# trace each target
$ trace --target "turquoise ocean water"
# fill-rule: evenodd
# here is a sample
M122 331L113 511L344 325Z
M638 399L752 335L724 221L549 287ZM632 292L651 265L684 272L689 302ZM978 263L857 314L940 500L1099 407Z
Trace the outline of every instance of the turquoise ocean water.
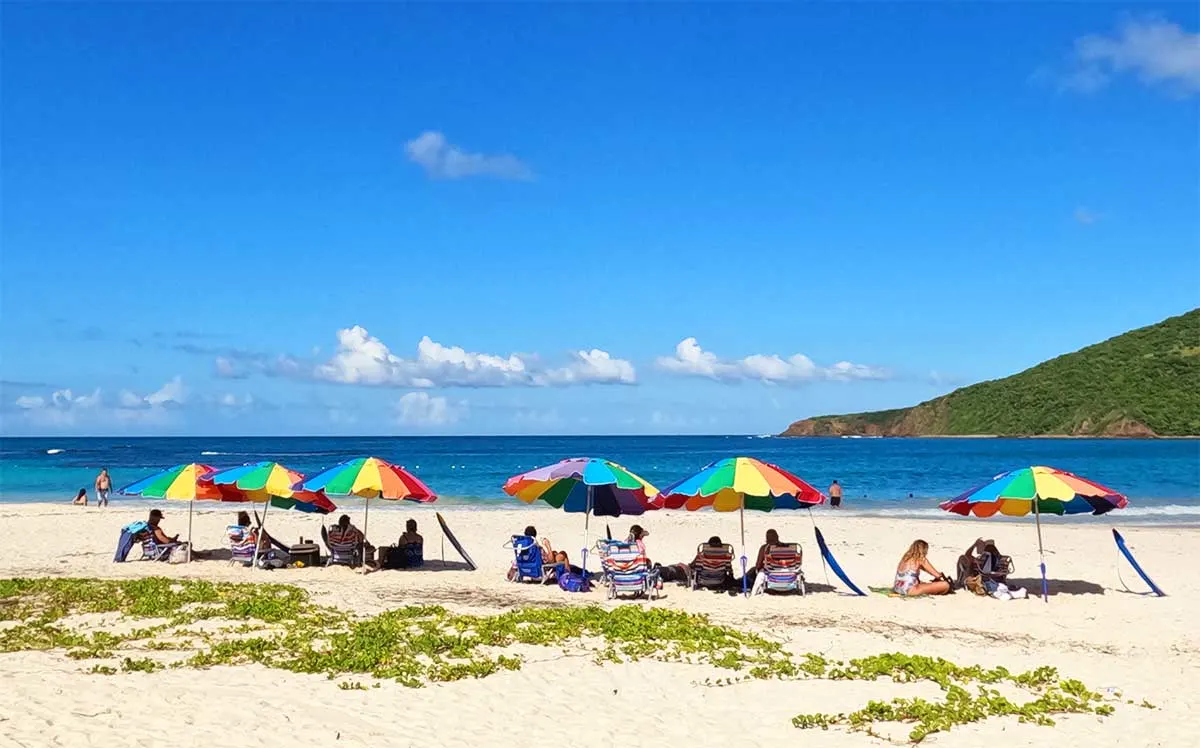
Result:
M1002 471L1032 464L1044 464L1075 472L1128 494L1131 508L1121 512L1122 521L1200 523L1200 440L962 439L783 438L743 436L570 437L452 437L348 438L341 437L169 438L0 438L0 502L68 501L81 486L90 489L98 468L108 467L118 488L159 469L186 462L204 462L221 468L269 458L307 474L356 456L375 455L406 466L440 494L439 505L503 508L523 506L501 492L506 477L569 456L597 456L617 461L662 488L719 457L749 455L786 467L824 491L835 477L844 485L846 510L857 513L941 516L937 502L961 493Z

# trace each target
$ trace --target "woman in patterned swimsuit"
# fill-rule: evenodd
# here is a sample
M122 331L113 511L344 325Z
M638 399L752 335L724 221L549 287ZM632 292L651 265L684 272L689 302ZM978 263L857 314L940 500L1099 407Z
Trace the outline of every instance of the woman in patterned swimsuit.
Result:
M893 589L898 594L906 596L940 595L949 593L951 588L948 579L931 565L927 557L929 546L925 540L915 540L903 556L897 568ZM933 577L932 581L921 582L918 575L923 571Z

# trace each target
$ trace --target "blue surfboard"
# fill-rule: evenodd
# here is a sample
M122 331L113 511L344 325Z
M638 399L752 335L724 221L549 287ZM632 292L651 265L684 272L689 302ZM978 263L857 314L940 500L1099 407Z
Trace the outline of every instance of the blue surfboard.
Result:
M814 526L814 530L817 542L822 556L838 578L851 590L858 596L866 596L864 592L857 587L849 578L834 558L826 543L820 530Z
M1136 560L1126 545L1125 541L1121 534L1114 527L1112 530L1115 542L1120 552L1142 579L1151 589L1156 596L1166 596L1166 593L1161 590L1142 568Z

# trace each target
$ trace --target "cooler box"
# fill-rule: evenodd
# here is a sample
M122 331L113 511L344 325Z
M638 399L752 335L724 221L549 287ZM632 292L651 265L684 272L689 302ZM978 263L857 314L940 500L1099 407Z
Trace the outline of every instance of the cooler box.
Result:
M318 545L314 543L305 543L291 546L288 551L293 563L300 562L307 566L315 566L319 565L320 559L320 549Z

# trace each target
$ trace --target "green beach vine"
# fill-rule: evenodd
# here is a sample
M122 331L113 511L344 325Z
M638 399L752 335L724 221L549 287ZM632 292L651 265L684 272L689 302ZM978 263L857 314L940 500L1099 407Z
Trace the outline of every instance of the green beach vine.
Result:
M72 659L98 661L85 671L99 675L152 672L165 668L201 668L249 663L300 673L321 674L332 680L352 676L375 678L375 683L341 679L342 690L369 690L389 679L408 687L486 676L523 667L524 657L501 651L516 645L558 647L589 655L598 663L649 659L707 665L735 673L706 685L727 686L751 679L893 680L898 683L933 682L944 692L941 701L900 697L887 702L873 701L850 713L797 715L792 723L800 729L842 728L878 736L877 727L891 722L911 725L909 740L916 743L935 732L993 717L1008 716L1039 725L1054 725L1053 716L1072 713L1109 714L1113 708L1096 693L1047 666L1016 675L1003 668L966 667L938 658L892 652L840 662L814 654L792 655L780 643L754 633L712 623L706 616L659 608L630 605L609 609L593 606L519 609L495 615L462 615L434 605L411 605L365 617L313 603L303 589L279 584L241 584L150 578L134 580L56 579L0 579L0 653L35 650L60 651ZM81 634L70 618L91 615L120 625L110 632L91 622ZM1014 702L994 688L1002 682L1029 694L1029 700Z

